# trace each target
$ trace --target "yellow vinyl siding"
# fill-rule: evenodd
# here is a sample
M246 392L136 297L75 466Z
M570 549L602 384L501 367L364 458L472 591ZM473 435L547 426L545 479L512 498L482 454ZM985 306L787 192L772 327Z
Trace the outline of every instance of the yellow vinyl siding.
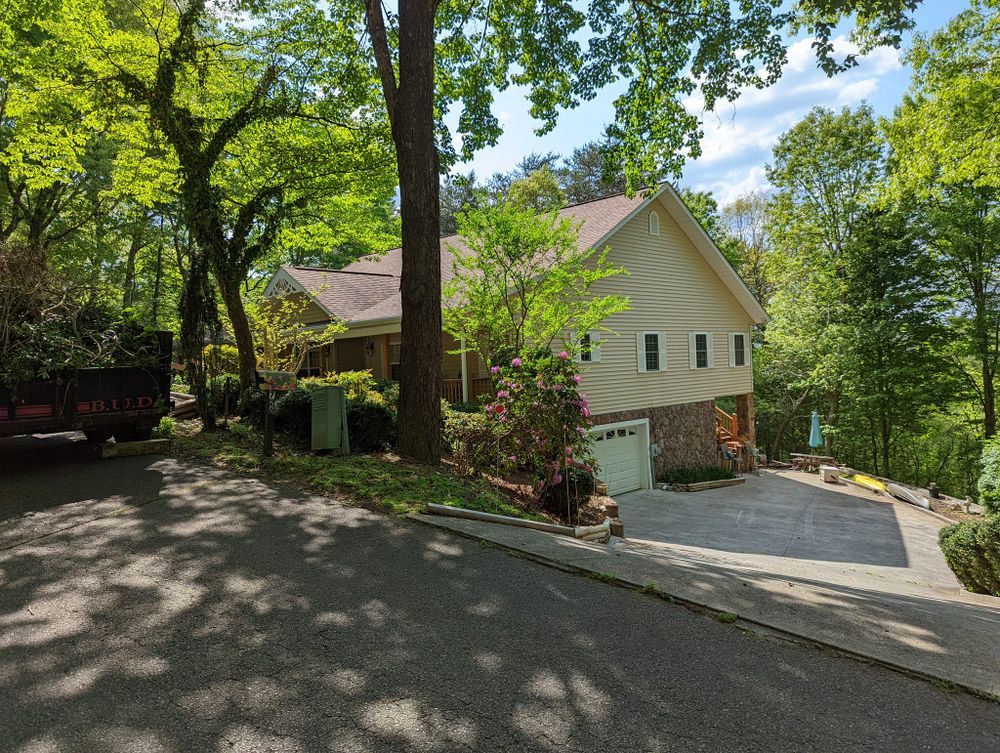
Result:
M458 349L460 345L453 336L447 333L442 333L443 354L442 361L442 378L447 379L457 379L461 377L462 364L461 364L462 358L460 354L448 352Z
M751 315L744 309L680 229L666 208L656 202L642 210L608 240L610 263L626 267L632 274L599 281L594 287L595 294L621 293L629 297L631 310L610 317L605 324L616 332L613 336L604 332L599 363L581 364L584 380L581 386L590 400L592 413L597 414L700 401L752 391L751 367L729 367L728 335L732 332L749 332L752 324ZM666 371L639 373L637 366L637 332L660 331L666 334ZM690 369L689 332L710 332L713 336L714 368ZM659 236L649 234L649 212L653 208L659 216Z

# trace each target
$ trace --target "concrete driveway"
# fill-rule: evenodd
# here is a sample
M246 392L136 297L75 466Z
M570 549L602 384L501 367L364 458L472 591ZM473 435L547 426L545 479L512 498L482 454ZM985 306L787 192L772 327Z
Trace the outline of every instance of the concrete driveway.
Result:
M936 540L943 521L914 507L846 485L823 484L816 475L789 471L748 478L744 485L694 493L675 493L648 489L618 498L632 549L666 570L681 567L703 598L768 624L913 670L1000 695L1000 599L966 592L947 566Z
M744 485L693 493L674 493L648 489L618 498L629 539L689 548L714 561L737 563L771 572L866 588L925 593L929 588L947 598L961 598L962 588L945 562L937 543L938 532L945 523L933 516L885 496L876 496L850 486L823 484L816 475L789 471L748 478Z

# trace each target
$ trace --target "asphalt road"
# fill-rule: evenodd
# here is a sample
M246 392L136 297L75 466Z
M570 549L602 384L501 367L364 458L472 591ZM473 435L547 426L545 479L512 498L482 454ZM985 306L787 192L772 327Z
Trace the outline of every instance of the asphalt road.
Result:
M680 607L528 562L437 530L357 510L229 473L156 457L94 461L81 446L56 439L60 451L45 454L46 440L0 440L0 651L0 750L21 752L216 751L870 751L1000 751L1000 706L885 669L798 645L751 635Z

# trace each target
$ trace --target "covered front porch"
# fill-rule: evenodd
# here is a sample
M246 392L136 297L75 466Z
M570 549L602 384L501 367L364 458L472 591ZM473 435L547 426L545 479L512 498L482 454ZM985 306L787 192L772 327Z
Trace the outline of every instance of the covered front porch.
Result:
M400 358L401 334L397 332L383 332L371 334L351 336L347 333L330 344L317 348L309 352L304 368L299 372L300 376L321 376L331 372L369 370L376 379L389 379L398 381L400 374ZM450 403L475 402L479 396L493 394L493 386L487 366L474 354L453 352L460 349L460 345L450 334L442 333L443 352L441 395Z

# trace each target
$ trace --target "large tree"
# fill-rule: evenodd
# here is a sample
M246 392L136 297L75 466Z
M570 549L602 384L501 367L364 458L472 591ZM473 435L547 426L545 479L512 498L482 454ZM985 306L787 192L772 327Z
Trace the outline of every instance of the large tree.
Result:
M818 62L829 74L854 63L853 56L838 59L831 42L838 23L854 14L862 50L880 44L898 44L920 0L801 0L788 10L769 0L746 0L738 5L725 0L593 0L585 12L568 0L537 0L530 2L447 0L408 0L394 14L376 0L364 0L364 19L397 150L402 220L402 329L399 449L406 456L435 463L440 456L441 284L439 232L439 172L457 153L443 119L455 101L463 105L458 121L462 157L498 139L502 126L491 110L494 92L514 84L527 87L531 115L540 121L540 133L552 128L561 109L574 107L611 83L624 82L609 130L617 161L624 165L626 189L634 191L680 169L685 153L697 157L700 134L699 117L687 111L682 100L698 92L707 110L738 97L743 88L767 86L779 78L786 59L787 32L804 31L815 36ZM346 27L355 23L357 4L348 0L330 5Z
M954 312L964 331L959 364L971 359L976 366L968 375L971 386L978 392L982 408L984 433L990 437L997 432L997 375L1000 364L1000 169L1000 14L996 0L976 0L970 9L958 15L946 28L928 37L919 37L909 58L915 68L910 91L886 128L892 149L894 199L903 203L914 197L923 202L927 213L933 218L931 242L943 261L942 270L953 283L953 291L959 303Z
M69 18L62 41L75 42L82 51L82 83L100 82L109 101L144 114L171 150L179 171L179 188L185 224L204 263L191 263L189 274L211 271L226 310L238 350L241 388L245 394L255 388L256 352L243 300L244 286L258 263L274 248L281 234L318 216L348 229L365 226L365 207L380 208L391 194L391 147L380 116L370 105L377 90L366 66L358 66L343 32L311 0L275 0L254 8L253 24L239 14L240 6L209 6L206 0L186 0L178 5L162 0L146 0L134 10L140 20L122 24L116 16L102 15L100 4L81 0L78 15ZM209 307L211 295L203 281L189 280L188 315L195 316L193 302ZM196 337L192 334L186 358L193 360Z
M816 309L821 330L815 332L818 362L815 386L826 395L825 423L832 429L836 427L840 406L844 340L841 330L847 310L845 249L852 242L883 175L884 165L884 146L870 108L863 106L854 111L847 108L838 113L817 107L778 139L767 171L768 177L778 190L772 209L772 233L784 245L785 273L799 278L797 284L809 287L808 305ZM831 454L835 432L828 431L825 437L826 453Z

